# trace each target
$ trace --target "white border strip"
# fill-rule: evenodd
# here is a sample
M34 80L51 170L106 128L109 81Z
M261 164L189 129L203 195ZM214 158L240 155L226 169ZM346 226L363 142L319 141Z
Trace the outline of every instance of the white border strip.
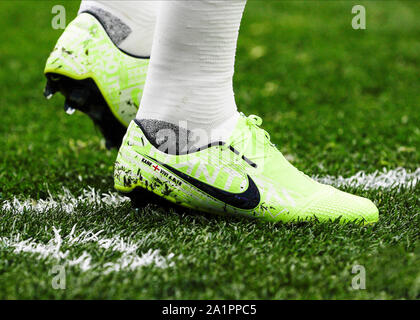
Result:
M15 197L11 200L4 201L0 206L3 211L12 211L16 213L23 213L26 211L31 211L37 213L43 213L52 210L62 210L69 214L73 213L79 205L87 205L92 206L95 208L100 208L107 206L117 207L126 202L130 202L130 199L122 196L114 192L104 193L100 193L90 186L88 189L84 189L81 195L77 197L72 194L68 189L63 188L63 193L54 197L51 195L46 199L32 200L34 199L21 200Z
M83 190L81 195L77 197L72 194L69 190L64 188L63 193L54 197L51 195L46 199L35 200L31 199L23 200L16 198L4 201L0 205L0 210L20 214L29 211L29 212L42 213L52 210L62 210L69 214L74 213L79 205L88 205L97 208L108 206L117 207L129 201L129 198L122 196L114 192L100 193L91 187L88 189ZM350 177L346 178L339 176L337 177L328 175L323 177L313 176L312 178L321 183L332 185L336 187L348 187L361 188L365 190L392 189L413 188L416 184L420 182L420 167L411 172L402 167L391 170L376 171L367 175L363 170Z
M97 270L104 274L128 270L133 271L144 266L152 265L159 268L174 267L173 259L175 255L171 253L165 257L159 254L159 250L154 250L150 249L146 252L139 255L137 253L143 241L136 243L129 240L125 240L118 236L107 238L98 236L104 231L95 232L91 231L83 231L75 237L75 231L76 225L74 225L70 233L63 238L61 235L61 230L53 227L53 236L46 244L30 238L23 240L20 234L12 238L4 237L0 238L0 248L12 248L15 254L27 253L37 257L38 260L55 260L61 265L79 267L82 271ZM117 251L122 255L114 261L101 264L92 263L92 255L85 251L78 257L70 259L71 250L86 243L90 243L94 244L98 247L107 251ZM63 247L69 248L64 251Z
M385 169L368 174L366 174L363 170L350 177L346 178L339 176L338 177L330 176L321 177L315 176L313 178L321 183L332 185L336 187L348 187L361 188L365 190L392 189L413 188L416 184L420 182L420 168L418 168L413 172L408 171L404 168L400 167L392 170L387 170Z

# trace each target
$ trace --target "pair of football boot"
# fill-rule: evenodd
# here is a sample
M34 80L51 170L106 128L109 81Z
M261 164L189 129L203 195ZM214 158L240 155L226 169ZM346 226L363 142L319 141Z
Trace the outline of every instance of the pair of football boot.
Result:
M88 13L82 13L66 28L48 59L45 69L47 83L44 94L48 98L60 91L65 97L65 111L70 114L77 110L86 113L99 128L105 138L107 147L119 147L114 174L114 185L117 190L130 196L136 206L140 206L154 199L164 199L175 204L201 211L219 214L236 214L268 220L285 222L310 220L372 223L378 221L378 209L370 200L343 192L330 186L318 183L292 166L270 140L268 133L261 128L262 120L257 116L240 115L232 135L224 141L214 141L207 145L189 152L169 152L158 147L150 138L141 123L135 119L146 77L149 59L132 56L120 50L112 41L99 21Z

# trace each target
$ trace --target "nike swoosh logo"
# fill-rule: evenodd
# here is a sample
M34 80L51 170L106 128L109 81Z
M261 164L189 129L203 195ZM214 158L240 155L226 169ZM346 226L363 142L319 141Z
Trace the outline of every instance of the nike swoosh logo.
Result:
M240 193L232 193L212 186L199 180L192 177L178 170L151 157L146 157L159 164L180 178L197 188L220 201L239 209L250 210L256 208L260 202L260 193L258 188L252 179L249 175L247 175L248 181L248 188L244 192Z

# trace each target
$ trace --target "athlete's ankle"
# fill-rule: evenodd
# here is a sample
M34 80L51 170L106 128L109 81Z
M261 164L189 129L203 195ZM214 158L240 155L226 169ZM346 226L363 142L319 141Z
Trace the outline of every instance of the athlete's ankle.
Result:
M184 154L193 152L201 149L210 144L227 141L230 137L235 127L239 117L239 113L235 112L233 115L221 123L212 128L203 128L196 125L191 125L188 121L182 120L177 122L158 119L153 119L141 118L135 120L147 138L153 146L162 152L170 154Z
M142 57L149 57L151 49L158 7L158 1L82 1L79 13L88 13L96 17L101 23L111 39L117 47L129 54Z

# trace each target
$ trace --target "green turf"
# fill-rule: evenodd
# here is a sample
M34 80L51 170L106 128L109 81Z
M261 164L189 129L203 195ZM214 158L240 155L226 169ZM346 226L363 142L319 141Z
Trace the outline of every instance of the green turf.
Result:
M59 209L38 213L29 210L22 214L2 212L0 218L0 238L10 239L17 235L44 243L50 240L54 227L60 229L63 237L77 224L75 232L104 230L101 236L109 238L118 235L139 244L138 255L150 249L159 249L162 256L174 253L174 266L163 269L152 266L106 274L97 270L84 272L78 267L66 267L66 290L54 290L51 285L51 268L58 262L27 253L14 253L10 247L0 245L0 298L184 298L297 299L420 298L420 251L419 247L420 211L420 185L411 189L370 191L349 188L345 190L372 199L380 209L380 222L372 226L325 224L274 224L229 217L220 217L150 205L139 211L133 210L127 202L118 206L99 206L79 205L74 213L69 214ZM244 17L238 47L235 80L236 102L242 112L259 114L265 119L264 126L280 149L298 168L311 175L351 175L361 170L372 172L377 169L403 167L414 171L420 165L420 90L420 3L412 1L249 1ZM47 57L61 31L51 29L51 7L57 2L37 1L0 1L0 134L0 202L14 197L44 199L51 193L56 198L65 186L76 196L90 186L105 192L112 191L112 172L116 151L107 151L100 135L88 118L78 112L70 117L63 112L63 98L58 95L48 102L42 96L44 81L42 71ZM72 259L87 251L95 264L116 261L120 255L88 242L71 247L64 243L62 250L68 249ZM365 4L367 12L367 30L357 32L351 28L351 9L354 4ZM363 265L366 270L366 290L351 289L353 265ZM78 1L66 1L67 16L70 21L77 11Z

